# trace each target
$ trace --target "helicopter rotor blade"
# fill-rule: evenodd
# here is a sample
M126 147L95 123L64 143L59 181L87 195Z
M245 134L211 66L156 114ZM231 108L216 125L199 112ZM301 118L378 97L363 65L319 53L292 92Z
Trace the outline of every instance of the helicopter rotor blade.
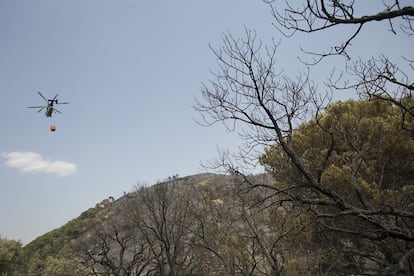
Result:
M48 103L48 100L38 91L37 91L40 96Z
M53 97L52 101L57 101L56 98L57 100L58 94L56 94L54 98Z
M56 104L69 104L69 102L59 102Z
M53 111L58 113L61 114L63 113L55 108L53 108Z
M28 106L30 107L26 107L29 108L44 108L47 106Z
M47 107L43 107L39 109L37 113L39 113Z

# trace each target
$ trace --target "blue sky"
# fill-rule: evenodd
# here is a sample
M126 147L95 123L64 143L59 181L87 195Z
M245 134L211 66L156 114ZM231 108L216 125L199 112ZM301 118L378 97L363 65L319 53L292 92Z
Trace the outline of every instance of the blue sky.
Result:
M245 27L255 29L265 43L272 39L281 40L279 62L286 74L295 74L304 68L297 59L299 45L317 49L325 46L332 40L341 38L342 32L333 32L328 36L315 37L300 35L288 40L280 36L273 26L269 8L259 0L213 0L207 1L185 0L172 1L102 0L80 0L66 1L46 0L30 1L0 0L0 124L2 128L0 139L0 236L19 240L25 243L44 233L62 225L110 195L116 198L133 189L136 184L152 184L171 175L191 175L204 171L199 164L217 156L217 148L235 150L240 143L236 133L228 133L221 124L206 129L193 121L199 116L192 107L200 90L201 82L207 82L216 68L216 60L207 46L220 47L223 33L230 32L237 37L243 33ZM397 57L410 52L411 45L405 39L397 40L382 27L368 28L367 37L355 42L354 52L363 57L389 52ZM63 114L48 118L25 106L43 104L37 90L49 98L59 93L59 99L71 104L59 107ZM321 83L334 65L331 60L312 72L312 77ZM56 125L57 131L52 133L48 130L51 124ZM351 94L337 96L347 99Z

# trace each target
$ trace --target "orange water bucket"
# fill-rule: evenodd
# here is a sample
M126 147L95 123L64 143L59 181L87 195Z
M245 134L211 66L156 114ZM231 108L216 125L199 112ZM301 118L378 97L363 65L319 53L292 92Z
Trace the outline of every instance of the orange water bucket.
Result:
M50 127L50 131L54 132L55 130L56 132L56 128L55 125L51 125Z

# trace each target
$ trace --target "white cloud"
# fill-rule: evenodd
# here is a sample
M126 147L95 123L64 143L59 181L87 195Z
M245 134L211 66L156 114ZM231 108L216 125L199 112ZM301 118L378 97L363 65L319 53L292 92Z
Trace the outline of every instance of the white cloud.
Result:
M40 154L32 152L11 152L7 153L2 153L2 156L7 159L6 164L7 166L18 169L23 172L28 173L42 173L55 174L60 177L66 176L76 172L76 164L58 160L54 161L45 160Z

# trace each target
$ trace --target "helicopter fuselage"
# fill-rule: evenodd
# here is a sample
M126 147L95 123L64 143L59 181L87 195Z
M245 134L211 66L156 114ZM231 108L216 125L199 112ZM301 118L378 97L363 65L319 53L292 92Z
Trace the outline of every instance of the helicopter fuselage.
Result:
M53 107L52 106L48 106L46 110L45 115L48 117L52 117L53 109Z

